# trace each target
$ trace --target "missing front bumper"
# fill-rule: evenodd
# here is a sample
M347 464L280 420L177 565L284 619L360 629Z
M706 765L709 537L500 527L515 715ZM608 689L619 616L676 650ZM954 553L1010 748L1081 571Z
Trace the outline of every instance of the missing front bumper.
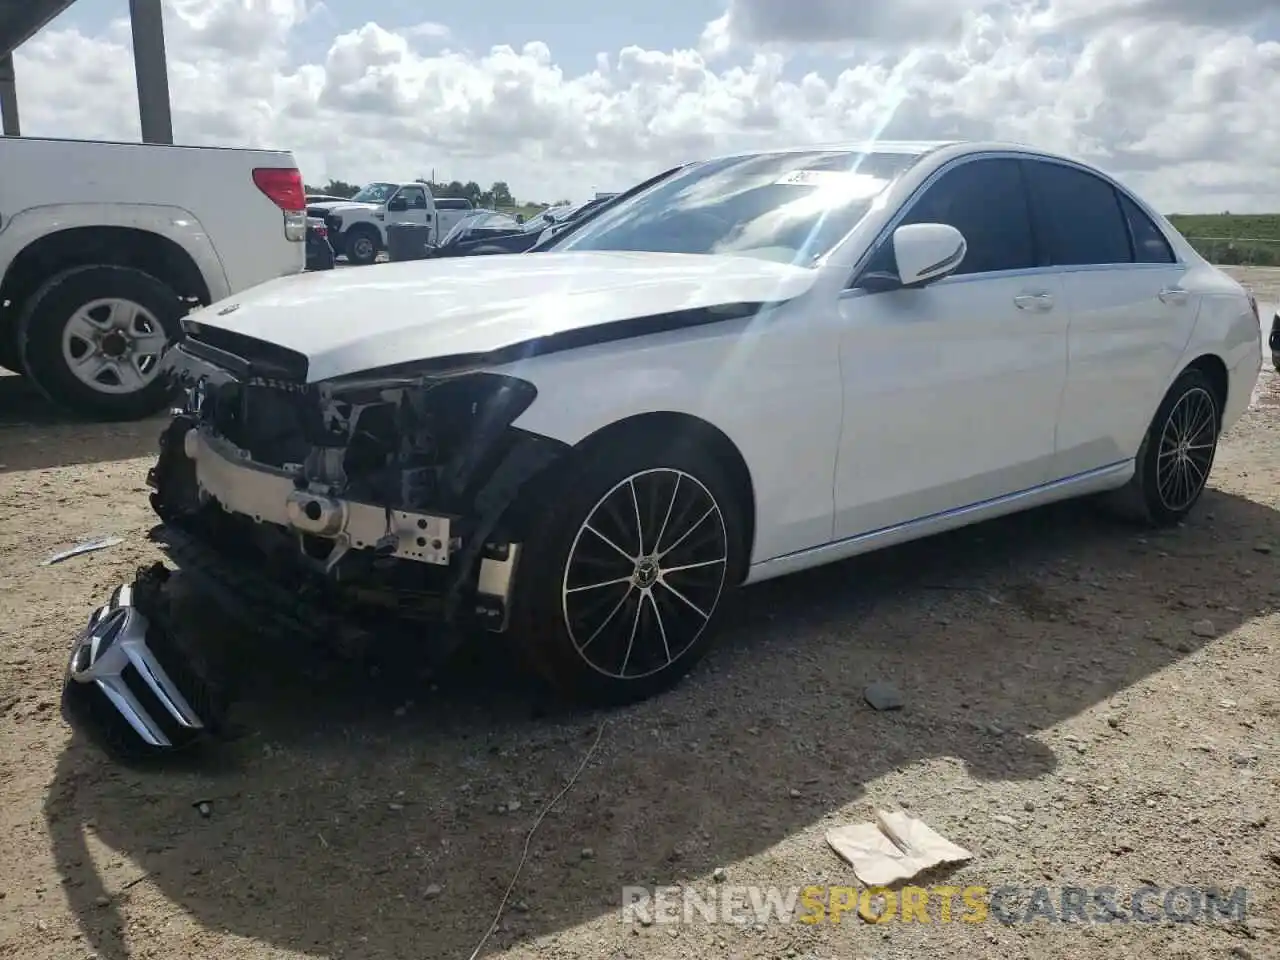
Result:
M192 427L183 437L183 452L195 465L195 475L202 497L215 499L224 510L290 529L296 533L330 541L332 548L324 563L330 569L351 549L371 549L384 556L447 567L456 544L451 533L451 518L420 512L388 509L382 506L336 497L300 487L298 474L249 461L244 452L200 427Z

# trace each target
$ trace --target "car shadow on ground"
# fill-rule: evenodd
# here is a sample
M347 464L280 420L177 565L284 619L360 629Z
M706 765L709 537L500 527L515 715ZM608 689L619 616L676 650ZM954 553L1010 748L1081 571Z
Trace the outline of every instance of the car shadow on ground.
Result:
M167 412L142 421L113 423L102 423L77 420L48 402L27 379L0 370L0 474L83 464L99 463L153 455L158 451L158 437L167 417Z
M872 781L920 762L954 758L929 772L941 792L964 771L984 781L1024 781L1055 773L1054 736L1037 736L1211 642L1189 629L1208 607L1218 636L1275 609L1277 597L1255 542L1280 542L1280 514L1253 501L1210 490L1192 521L1165 532L1135 531L1078 503L1052 507L757 586L743 593L719 650L678 689L644 704L603 714L549 709L499 646L479 646L434 690L392 659L380 673L287 650L254 650L252 638L232 640L254 682L242 717L255 733L207 758L144 773L113 765L77 742L67 748L48 794L46 817L57 864L88 947L104 960L128 957L128 899L153 886L202 926L291 950L363 959L469 955L490 922L540 808L562 788L600 733L600 743L576 783L536 833L507 917L487 948L524 942L617 911L623 886L702 882L713 869L760 853L866 795ZM893 681L907 700L900 712L872 712L861 695L872 680ZM1185 556L1237 571L1226 590L1201 584L1177 562ZM941 808L930 823L965 844L965 825ZM819 860L808 877L766 877L762 882L805 883L837 863ZM108 865L90 856L102 843L116 855ZM1187 620L1169 629L1170 612Z

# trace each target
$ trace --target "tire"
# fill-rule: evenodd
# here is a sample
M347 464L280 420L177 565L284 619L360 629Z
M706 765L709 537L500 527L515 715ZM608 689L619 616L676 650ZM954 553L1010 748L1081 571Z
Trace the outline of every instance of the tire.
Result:
M99 420L136 420L159 412L171 398L172 390L156 372L163 349L180 334L180 322L188 308L172 288L141 270L119 266L95 265L72 268L49 278L25 304L18 323L18 345L25 373L51 402L81 416ZM81 377L72 369L74 357L96 356L102 359L95 379L91 368ZM117 351L123 348L137 351L138 360L130 365ZM121 375L122 370L138 381L134 390ZM102 337L99 348L91 346L89 336Z
M358 265L369 265L375 263L378 253L382 246L380 238L376 229L366 225L356 225L347 232L343 240L343 247L349 262Z
M745 562L747 548L741 498L715 458L699 447L657 436L632 434L588 448L545 497L526 537L513 597L513 639L527 662L558 691L571 700L594 706L615 706L642 700L671 687L691 670L711 646L718 617ZM638 517L645 518L647 560L638 564L620 554L639 551L633 534ZM604 578L596 589L583 589L588 575ZM666 562L652 563L659 542ZM612 548L594 530L614 541L629 540Z
M24 372L20 352L18 348L16 316L17 311L11 308L5 308L0 301L0 367L21 375Z
M1177 378L1159 407L1138 452L1135 475L1121 493L1121 502L1128 514L1151 526L1171 526L1185 518L1203 494L1216 454L1222 418L1221 404L1210 381L1200 370L1194 368L1185 371Z

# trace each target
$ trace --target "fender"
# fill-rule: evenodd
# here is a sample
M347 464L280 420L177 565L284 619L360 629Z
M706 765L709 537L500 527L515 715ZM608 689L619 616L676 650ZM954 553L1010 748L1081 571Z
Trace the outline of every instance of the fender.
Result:
M1262 336L1261 327L1242 291L1204 294L1191 334L1170 382L1196 358L1205 354L1214 354L1222 360L1228 374L1228 398L1222 414L1223 431L1235 423L1248 407L1262 367Z
M201 223L192 213L178 206L143 204L51 204L27 208L9 218L0 230L0 279L4 276L15 258L32 243L46 236L74 228L113 227L132 228L156 234L174 242L190 256L199 270L214 302L229 296L231 291L223 263Z

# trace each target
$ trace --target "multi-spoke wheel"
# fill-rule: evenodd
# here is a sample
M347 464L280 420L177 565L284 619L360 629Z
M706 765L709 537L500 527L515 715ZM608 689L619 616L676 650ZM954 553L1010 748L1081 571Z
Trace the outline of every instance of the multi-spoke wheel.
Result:
M91 266L71 269L49 279L26 303L19 325L19 345L25 370L39 388L53 401L83 415L107 419L132 419L157 412L168 399L168 388L158 376L162 355L177 331L184 306L174 290L142 271L116 266Z
M580 527L570 551L563 579L563 615L566 629L580 656L601 674L623 680L643 677L670 666L692 647L709 622L725 582L728 557L728 540L723 517L713 496L699 480L679 470L660 468L637 473L613 487L598 503Z
M512 628L536 667L566 693L589 702L624 703L654 694L686 674L709 645L713 623L726 593L740 574L745 549L739 499L716 461L689 444L640 437L634 442L594 451L530 536L521 564Z
M1138 455L1137 469L1130 488L1142 516L1150 522L1163 525L1178 522L1191 510L1204 491L1215 457L1221 422L1220 402L1213 385L1201 371L1193 368L1186 371L1177 379L1157 411Z

